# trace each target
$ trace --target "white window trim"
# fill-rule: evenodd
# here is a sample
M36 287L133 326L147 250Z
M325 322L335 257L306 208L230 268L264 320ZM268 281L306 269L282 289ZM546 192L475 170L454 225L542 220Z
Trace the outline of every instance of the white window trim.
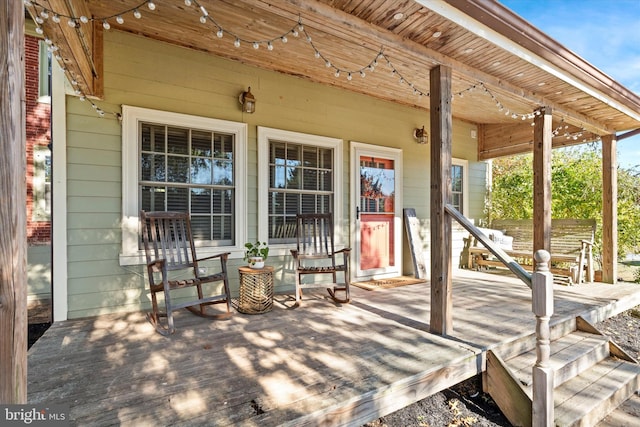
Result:
M246 182L245 173L247 166L247 124L210 118L123 105L122 110L122 249L120 256L120 265L136 265L145 263L144 251L138 249L139 195L138 189L139 165L138 129L140 122L147 122L235 134L234 186L236 194L235 205L235 244L232 246L200 247L198 251L199 257L222 252L231 252L231 258L241 258L245 255L243 246L245 241L247 201L246 196Z
M463 167L463 210L462 214L465 216L468 216L469 193L468 184L469 162L468 160L452 158L452 166L456 165Z
M337 248L343 247L348 237L344 235L342 228L343 210L343 140L341 139L296 132L259 126L257 130L258 146L258 241L268 241L268 202L269 180L269 141L274 140L316 146L333 149L333 179L334 207L333 212L335 243ZM270 245L270 255L288 255L291 244Z

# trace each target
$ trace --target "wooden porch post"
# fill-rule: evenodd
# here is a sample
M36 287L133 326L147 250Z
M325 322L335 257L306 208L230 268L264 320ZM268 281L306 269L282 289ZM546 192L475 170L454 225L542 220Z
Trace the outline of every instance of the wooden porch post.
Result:
M618 249L617 226L617 159L616 151L617 147L617 140L615 135L606 135L602 137L603 196L602 239L602 267L603 271L602 278L602 282L613 284L617 282L617 263Z
M452 263L451 259L452 237L452 229L451 218L445 211L445 205L451 201L451 161L452 139L451 82L451 68L439 65L430 70L430 121L431 143L430 151L431 161L431 171L430 175L431 189L430 195L431 243L431 291L430 332L442 335L448 335L453 332L452 315Z
M552 134L552 111L551 107L542 107L537 110L534 119L533 173L534 186L533 189L533 246L534 252L543 249L550 252L551 232L551 166Z
M26 222L26 174L24 44L24 4L20 1L6 1L0 7L0 275L0 404L26 404L27 366L27 327Z

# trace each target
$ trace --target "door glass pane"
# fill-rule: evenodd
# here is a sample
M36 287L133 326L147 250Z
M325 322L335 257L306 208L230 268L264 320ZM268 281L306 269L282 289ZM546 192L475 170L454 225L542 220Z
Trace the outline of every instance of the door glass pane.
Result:
M395 182L395 178L394 161L390 159L383 159L362 157L360 161L360 186L361 206L362 212L394 212Z
M360 160L360 250L359 269L363 271L390 267L395 265L395 238L394 234L395 198L395 165L392 159L379 158L362 156Z

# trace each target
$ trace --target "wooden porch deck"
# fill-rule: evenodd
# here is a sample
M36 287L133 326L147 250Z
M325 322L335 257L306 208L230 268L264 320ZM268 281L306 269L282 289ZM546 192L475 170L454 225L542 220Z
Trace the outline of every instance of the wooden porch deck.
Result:
M353 304L334 306L324 293L307 294L302 307L290 310L291 298L277 295L273 311L259 315L234 314L229 321L209 321L184 312L177 317L177 332L170 338L161 337L140 313L112 315L55 323L29 351L28 402L70 405L70 415L75 425L206 425L210 426L341 425L359 426L476 375L485 368L485 351L533 333L535 322L531 309L531 291L515 278L461 270L454 275L454 335L446 338L428 333L430 286L425 283L371 292L353 287ZM553 325L580 315L595 322L640 304L640 286L636 284L588 284L571 287L556 286Z

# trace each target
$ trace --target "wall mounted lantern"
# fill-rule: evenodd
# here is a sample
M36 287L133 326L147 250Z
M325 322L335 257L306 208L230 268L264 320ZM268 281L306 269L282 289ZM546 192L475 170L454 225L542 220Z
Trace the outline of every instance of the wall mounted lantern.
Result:
M239 96L239 101L242 106L242 111L250 114L255 112L255 108L256 100L251 92L249 87L247 91L242 92Z
M419 144L427 144L428 142L428 136L427 132L424 127L423 125L422 128L415 128L413 134L414 137Z

